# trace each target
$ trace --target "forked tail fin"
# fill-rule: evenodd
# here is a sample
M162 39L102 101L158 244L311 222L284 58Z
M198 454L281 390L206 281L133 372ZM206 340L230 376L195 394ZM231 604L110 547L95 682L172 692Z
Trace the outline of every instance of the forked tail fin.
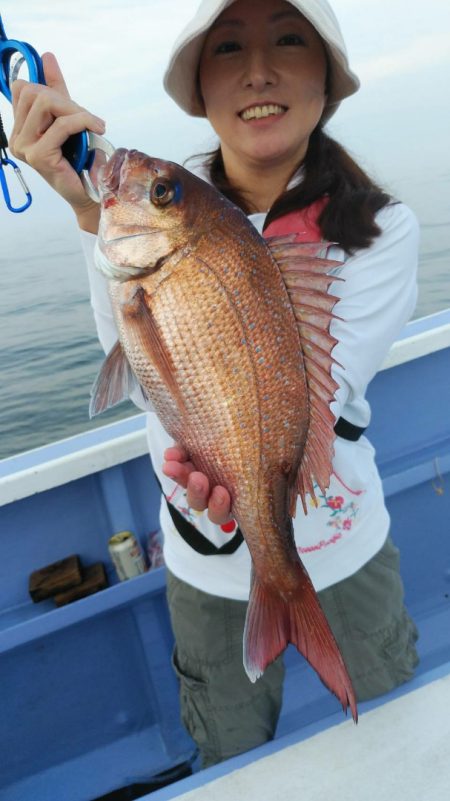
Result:
M251 681L255 682L263 673L267 666L281 654L289 643L293 643L315 670L326 687L335 694L345 711L350 707L354 721L357 722L358 716L354 690L338 646L321 607L315 590L303 566L299 563L299 585L296 597L290 600L284 599L277 589L264 586L253 571L251 591L244 633L244 667Z

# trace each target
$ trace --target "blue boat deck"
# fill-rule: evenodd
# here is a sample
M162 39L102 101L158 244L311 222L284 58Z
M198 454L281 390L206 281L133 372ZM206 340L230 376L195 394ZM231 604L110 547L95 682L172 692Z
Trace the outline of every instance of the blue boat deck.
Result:
M148 782L155 775L190 761L196 749L180 723L176 680L170 665L172 638L165 598L164 567L123 583L117 583L106 545L113 532L130 528L144 543L147 533L158 528L159 491L148 460L143 415L0 462L0 755L0 801L92 801L123 786ZM373 412L369 438L375 445L392 521L392 535L401 550L407 604L419 627L421 664L414 681L379 701L361 705L361 721L357 727L343 718L341 708L294 649L286 651L287 672L283 708L276 740L256 750L143 797L154 800L184 797L211 801L228 796L248 801L292 797L339 801L350 785L360 801L389 798L439 801L447 779L450 798L450 768L443 764L443 744L448 742L450 635L450 412L450 311L410 324L369 389ZM76 552L86 566L102 560L110 580L110 588L57 610L51 601L33 604L28 596L28 578L31 571ZM423 760L423 775L435 779L423 795L417 765ZM401 769L403 763L407 791L400 793Z

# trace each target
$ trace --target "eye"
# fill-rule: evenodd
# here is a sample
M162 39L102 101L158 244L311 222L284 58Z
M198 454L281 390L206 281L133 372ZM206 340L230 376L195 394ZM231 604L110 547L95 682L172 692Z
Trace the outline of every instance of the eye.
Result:
M233 52L237 51L241 49L239 44L235 41L224 41L219 44L214 50L214 54L220 54Z
M175 186L169 179L158 179L152 184L150 198L153 204L157 206L164 206L169 204L173 199L175 195Z
M305 42L303 38L298 34L290 33L292 34L287 34L279 38L277 44L284 46L304 46Z

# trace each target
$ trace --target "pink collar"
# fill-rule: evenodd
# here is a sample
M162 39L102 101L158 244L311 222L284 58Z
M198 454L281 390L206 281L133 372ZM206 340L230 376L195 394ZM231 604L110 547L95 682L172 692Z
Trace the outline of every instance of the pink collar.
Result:
M315 201L307 207L300 210L296 210L288 213L270 223L263 233L263 237L280 236L286 234L293 233L297 234L296 241L301 242L320 242L323 238L319 227L317 221L321 213L328 202L328 197L322 197Z

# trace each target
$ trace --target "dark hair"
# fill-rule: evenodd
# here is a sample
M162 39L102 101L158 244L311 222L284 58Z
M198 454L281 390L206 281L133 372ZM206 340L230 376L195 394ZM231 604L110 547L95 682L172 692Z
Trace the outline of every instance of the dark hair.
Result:
M359 248L367 248L381 232L375 221L376 212L392 202L392 198L379 187L352 158L342 146L323 131L320 124L311 135L307 152L303 162L304 176L301 183L285 192L276 199L267 216L265 226L286 213L304 208L321 197L328 196L329 200L318 219L318 224L325 240L337 243L346 251L350 253ZM204 165L208 168L213 185L247 214L254 212L237 187L232 186L225 173L222 155L220 147L213 152L202 154Z

